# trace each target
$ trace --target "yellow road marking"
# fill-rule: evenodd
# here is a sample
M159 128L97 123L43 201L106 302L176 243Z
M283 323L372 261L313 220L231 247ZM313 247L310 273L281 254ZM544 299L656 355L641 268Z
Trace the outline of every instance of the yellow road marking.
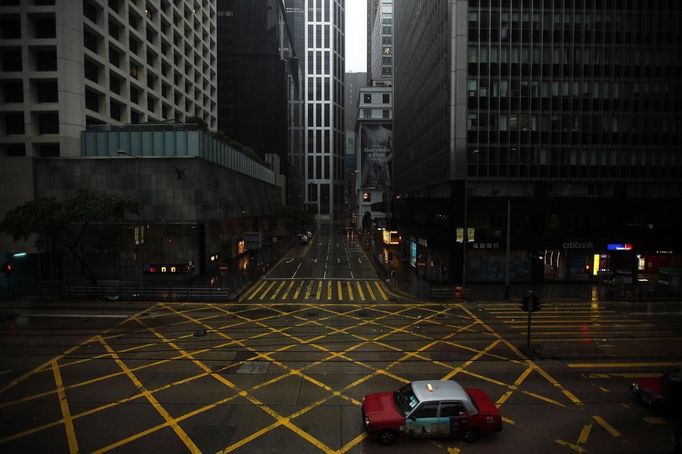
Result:
M510 389L497 400L496 405L499 407L503 405L513 393L513 392L517 390L519 385L523 383L523 382L527 377L533 370L532 364L528 366L515 381L513 385L510 385Z
M332 300L332 282L330 279L327 284L327 300L330 301Z
M265 299L266 296L275 285L277 283L274 281L272 281L263 291L260 296L260 299Z
M273 300L275 299L277 295L285 284L287 282L283 281L281 283L273 293L270 299Z
M304 285L304 281L301 281L293 297L294 300L297 300L302 289Z
M316 293L316 294L315 298L318 302L320 299L322 288L322 281L319 281L318 283L318 287Z
M362 301L364 302L365 301L365 297L363 292L359 281L356 281L356 287L358 291L358 294L361 300Z
M116 353L102 337L98 336L99 340L117 364L126 374L133 383L142 393L148 401L152 404L155 409L171 427L176 434L192 453L199 453L201 452L191 439L158 401L144 386L138 379L134 373L129 369Z
M658 417L643 417L644 421L652 425L668 425L673 423L671 421L664 418Z
M252 300L259 292L262 287L266 284L266 281L262 281L254 290L252 290L248 298L248 300Z
M343 295L342 290L341 281L337 281L337 291L338 297L340 301L343 301Z
M577 443L583 445L587 442L589 437L592 426L593 423L589 423L583 427L579 436L578 441Z
M376 297L375 297L374 293L371 288L371 283L368 281L366 281L365 284L368 293L371 299L372 300L376 301Z
M311 281L309 281L307 286L305 294L304 299L309 299L312 291L313 282Z
M500 343L499 339L487 346L483 351L479 351L478 354L473 357L460 366L455 368L443 377L442 380L448 380L461 371L465 368L472 364L481 357L494 348Z
M567 447L577 453L582 454L586 452L585 449L580 446L579 445L570 443L563 440L558 439L554 441L560 445Z
M621 435L619 431L618 431L612 426L605 421L602 417L598 416L593 416L593 418L600 426L606 430L614 437L621 437Z
M682 362L643 362L621 363L572 363L566 364L570 368L622 368L645 367L670 367L682 365Z
M354 297L352 287L350 281L347 281L346 284L347 284L347 288L349 299L351 302L354 301Z
M342 447L337 451L339 454L343 454L351 449L356 445L362 441L369 436L366 434L368 433L363 431L357 436Z
M387 301L388 299L387 295L382 288L382 286L378 281L374 281L376 287L379 293L384 301Z
M52 369L54 376L59 400L65 428L69 447L69 453L78 453L79 451L78 444L75 433L72 419L62 380L61 375L57 361L53 359L52 364Z
M283 296L282 295L282 300L286 300L295 282L295 281L292 280L286 290Z

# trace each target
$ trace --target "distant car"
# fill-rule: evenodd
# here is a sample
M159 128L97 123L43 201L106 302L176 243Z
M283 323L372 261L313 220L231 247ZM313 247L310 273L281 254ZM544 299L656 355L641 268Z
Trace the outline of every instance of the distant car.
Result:
M646 406L651 408L655 411L663 413L669 413L673 414L679 411L679 404L676 406L673 398L675 386L679 390L682 385L682 368L676 368L657 377L650 377L638 379L630 385L631 392Z
M304 245L308 244L309 238L306 233L299 235L299 243L303 245Z
M396 391L370 394L363 398L362 413L365 430L369 433L377 434L380 442L385 445L393 444L400 436L425 437L461 437L467 442L475 442L481 433L494 433L502 430L502 422L499 410L483 390L475 388L464 388L454 380L435 380L433 381L416 381L406 385Z

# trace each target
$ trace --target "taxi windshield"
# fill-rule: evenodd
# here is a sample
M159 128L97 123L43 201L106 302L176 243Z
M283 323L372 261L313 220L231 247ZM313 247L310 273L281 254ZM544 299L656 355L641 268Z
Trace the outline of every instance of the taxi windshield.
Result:
M413 392L411 384L407 384L394 393L395 398L397 406L403 415L406 416L419 404L419 400Z

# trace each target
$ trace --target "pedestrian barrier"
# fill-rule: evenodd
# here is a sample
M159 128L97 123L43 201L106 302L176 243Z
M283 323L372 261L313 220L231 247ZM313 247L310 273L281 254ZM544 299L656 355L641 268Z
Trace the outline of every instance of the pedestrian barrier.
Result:
M64 297L80 298L93 297L100 298L104 301L133 300L165 300L172 301L181 300L210 301L227 300L230 296L230 289L204 286L182 287L147 287L143 288L111 285L112 286L64 286Z

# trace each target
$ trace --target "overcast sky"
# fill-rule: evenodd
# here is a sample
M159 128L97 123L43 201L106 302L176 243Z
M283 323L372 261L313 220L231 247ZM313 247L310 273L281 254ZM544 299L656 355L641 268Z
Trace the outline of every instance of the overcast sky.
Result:
M346 42L345 63L345 72L366 72L366 48L367 44L366 37L366 31L367 11L366 0L346 0L345 5L346 18L345 35Z

